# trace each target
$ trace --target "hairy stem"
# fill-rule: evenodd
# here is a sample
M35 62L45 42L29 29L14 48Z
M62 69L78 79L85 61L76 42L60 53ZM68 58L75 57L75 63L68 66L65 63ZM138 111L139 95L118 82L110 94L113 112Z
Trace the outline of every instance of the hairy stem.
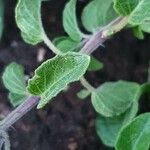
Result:
M0 128L0 130L6 131L16 122L21 118L35 106L38 104L40 98L35 96L32 96L30 97L20 105L5 118L2 122Z
M91 92L93 92L95 89L83 76L80 80L81 84L88 90Z
M85 44L82 48L80 52L85 53L89 55L94 51L101 45L103 45L104 42L112 35L118 32L126 26L128 22L128 17L118 17L118 18L114 20L107 25L101 28L94 33L93 34L93 35L88 38L90 39L86 39L87 42Z

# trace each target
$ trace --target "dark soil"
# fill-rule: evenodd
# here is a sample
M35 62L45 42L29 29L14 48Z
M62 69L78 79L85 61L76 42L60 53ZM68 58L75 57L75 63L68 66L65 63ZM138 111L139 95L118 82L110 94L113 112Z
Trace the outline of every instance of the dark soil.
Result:
M83 87L78 83L72 84L67 92L63 92L56 97L46 108L39 110L34 109L16 124L10 131L10 135L12 146L12 150L109 150L109 148L105 147L97 136L94 127L94 121L96 114L93 109L89 98L83 101L79 100L76 95L77 91ZM105 48L101 47L93 54L104 63L104 68L100 71L92 73L91 72L87 73L87 78L92 85L96 87L100 84L107 81L115 81L121 79L131 81L135 81L139 83L144 83L147 79L147 71L150 58L150 36L146 35L145 40L140 41L134 38L130 31L123 31L112 38L105 43ZM1 73L6 65L13 61L22 64L25 68L26 74L31 74L38 65L37 58L38 53L41 48L45 49L46 52L45 59L52 57L52 53L43 43L36 46L32 46L24 43L20 36L19 29L17 29L14 19L14 10L16 2L15 0L5 0L6 7L5 12L5 30L0 45L0 69ZM64 0L58 1L52 0L43 5L42 14L43 12L43 21L47 32L50 38L65 34L62 27L61 14L66 1ZM3 117L13 109L7 97L7 92L1 82L0 89L0 109L1 117ZM150 110L150 103L146 94L141 98L140 113L145 112ZM86 0L79 1L79 11L86 2Z

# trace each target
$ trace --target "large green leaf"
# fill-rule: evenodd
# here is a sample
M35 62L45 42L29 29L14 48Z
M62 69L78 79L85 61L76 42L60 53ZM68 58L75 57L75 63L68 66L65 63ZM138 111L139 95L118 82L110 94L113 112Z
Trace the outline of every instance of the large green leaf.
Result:
M41 65L41 66L36 69L35 74L32 79L29 80L27 90L28 88L29 93L34 94L32 95L37 95L41 97L41 100L38 105L38 108L42 108L44 106L54 97L61 91L71 82L79 80L80 78L85 72L88 66L90 61L90 57L86 55L84 55L77 53L69 53L61 56L57 56L52 59L48 60Z
M135 117L138 110L138 103L136 100L131 107L132 108L130 108L123 114L119 116L111 117L104 117L100 115L97 116L96 121L96 131L98 135L101 139L104 144L111 147L114 147L115 145L116 140L119 132L123 126L124 126Z
M39 0L19 0L17 5L16 8L15 14L16 16L16 22L22 33L22 36L24 40L28 43L32 44L36 44L42 41L43 41L43 30L41 22L41 16L40 12L41 2L43 1Z
M3 22L4 8L4 4L3 0L0 0L0 40L2 35L3 29Z
M138 25L144 23L146 21L150 20L150 10L149 12L150 5L150 1L148 0L114 0L114 7L117 12L121 15L126 16L128 15L129 17L129 23L133 25Z
M113 9L112 0L104 0L106 1L100 0L92 0L94 1L90 1L90 2L84 9L82 15L82 21L85 28L89 31L93 32L97 29L107 24L116 17L116 14L114 10Z
M144 114L143 114L134 119L133 121L122 129L119 135L116 146L116 150L149 150L150 146L150 113L146 113Z
M71 38L75 41L81 41L82 37L82 34L78 26L76 15L76 4L77 0L69 0L69 1L66 5L63 12L63 26L65 30Z
M62 36L62 37L55 38L53 42L56 47L62 52L65 53L71 51L69 52L75 51L73 52L78 52L81 46L79 42L74 41L69 37Z
M119 115L124 112L131 107L132 103L138 99L141 93L140 91L140 87L137 83L124 81L119 81L115 82L107 82L102 85L92 93L92 103L96 111L104 116L110 117Z
M9 95L10 102L11 102L13 106L16 106L22 102L27 97L26 86L24 74L24 70L22 66L15 63L11 63L11 64L7 66L4 72L2 77L3 81L3 82L5 86L9 91L10 92Z

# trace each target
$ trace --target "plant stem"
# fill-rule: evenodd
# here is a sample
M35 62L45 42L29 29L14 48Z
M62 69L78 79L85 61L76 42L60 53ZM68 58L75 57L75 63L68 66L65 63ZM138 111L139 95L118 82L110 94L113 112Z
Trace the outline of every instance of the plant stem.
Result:
M95 91L95 89L83 76L80 80L81 84L88 90L91 92Z
M128 22L128 17L118 17L118 18L114 20L107 25L101 28L94 33L92 34L94 35L90 36L86 43L82 48L80 52L85 53L89 55L101 45L103 45L104 42L112 35L118 32L126 26Z
M6 131L16 122L21 118L35 106L37 105L40 99L40 98L36 96L32 96L28 98L27 97L26 101L25 101L20 105L5 118L2 122L0 128L0 130Z
M43 38L44 42L55 54L60 55L62 54L55 46L51 41L51 39L50 41L46 34L44 30L43 31Z

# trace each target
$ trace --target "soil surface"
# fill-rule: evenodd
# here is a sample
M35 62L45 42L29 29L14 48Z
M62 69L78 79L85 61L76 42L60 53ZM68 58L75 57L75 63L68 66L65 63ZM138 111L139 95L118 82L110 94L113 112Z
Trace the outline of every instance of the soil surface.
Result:
M68 91L60 93L51 103L41 110L37 110L35 109L30 112L10 129L10 137L12 146L12 150L110 150L110 148L105 147L96 134L94 126L94 122L96 114L91 105L90 98L80 101L75 94L83 87L77 82L69 87ZM124 31L114 36L114 37L106 42L105 41L104 47L100 47L93 55L104 63L104 67L102 70L95 72L88 72L86 76L89 82L96 87L107 81L114 81L122 79L122 80L135 81L139 83L144 83L147 79L147 71L150 58L150 36L147 34L145 39L140 41L134 38L131 31ZM6 65L13 61L22 64L25 68L25 74L32 74L34 70L40 63L37 58L42 50L45 52L44 59L50 58L54 55L43 43L36 46L32 46L25 43L20 36L20 32L15 23L14 16L14 9L16 4L16 0L5 0L5 27L3 37L0 43L0 72L2 73ZM48 34L51 39L60 35L65 35L62 25L62 19L61 14L66 0L57 1L55 0L51 0L42 5L42 16L45 28ZM1 82L0 87L0 116L1 118L8 114L13 109L7 97L7 91ZM140 101L140 112L145 112L150 110L150 101L148 101L148 95L144 95ZM79 0L79 15L82 8L87 2L86 0Z

